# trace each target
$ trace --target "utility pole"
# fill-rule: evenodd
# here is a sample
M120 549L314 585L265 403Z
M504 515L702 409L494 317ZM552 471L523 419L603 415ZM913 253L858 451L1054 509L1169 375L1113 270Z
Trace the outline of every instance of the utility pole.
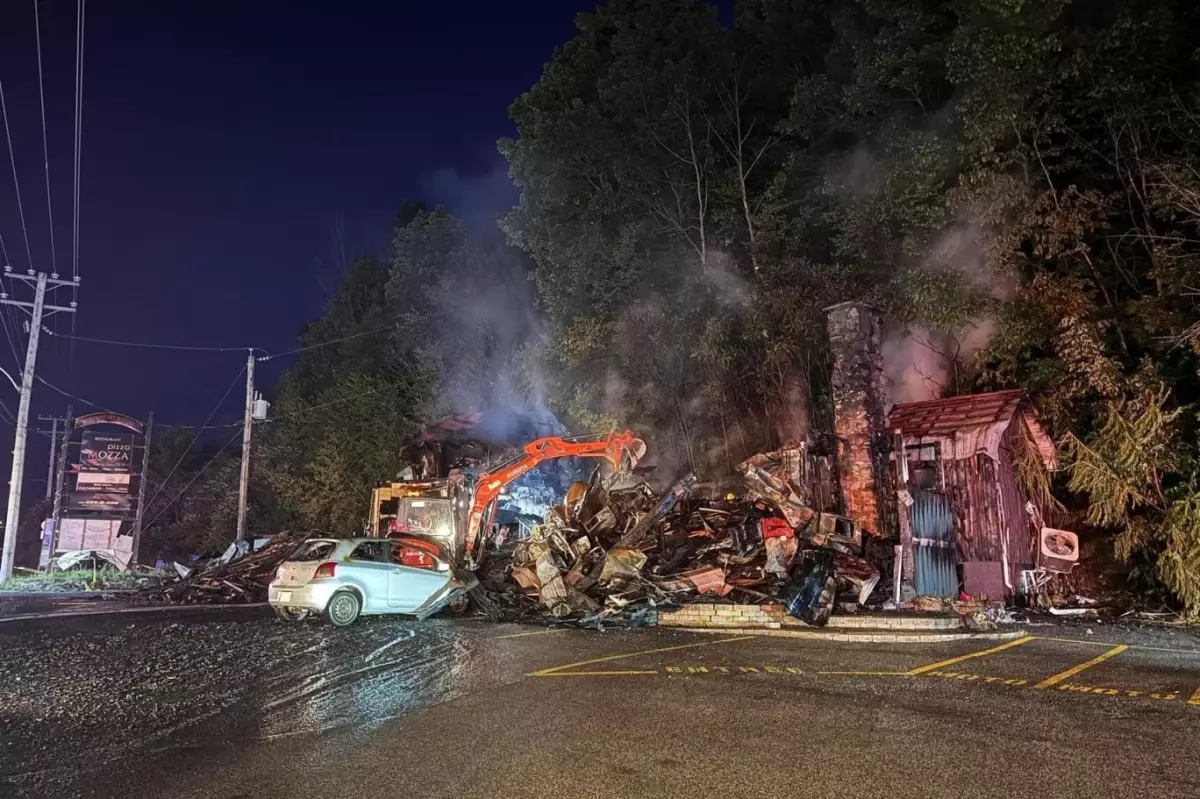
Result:
M57 444L58 422L62 420L58 417L52 417L38 416L39 421L52 421L52 430L50 436L50 449L48 461L45 499L48 501L52 498L54 490L55 460L55 456Z
M71 434L74 420L73 406L68 404L59 453L55 486L54 502L52 512L52 527L50 553L49 554L52 562L58 545L62 512L65 494L64 489L70 445Z
M136 568L140 551L140 541L143 529L144 509L148 477L148 471L152 441L154 421L154 413L152 409L148 416L143 439L143 456L137 498L137 507L133 533L132 550L130 568Z
M238 504L236 541L240 544L246 540L246 521L248 498L251 438L254 404L254 373L256 360L252 349L247 356L246 373L246 390L240 474Z
M29 338L20 391L9 494L2 551L0 555L0 581L12 578L20 516L21 497L28 428L28 422L39 338L45 311L75 313L76 302L72 301L69 306L45 305L45 298L48 286L57 287L78 286L78 277L71 281L59 280L57 274L50 276L29 270L26 275L15 275L7 264L4 268L4 274L34 287L34 298L32 302L9 299L7 292L0 292L0 304L16 306L28 311L31 315Z

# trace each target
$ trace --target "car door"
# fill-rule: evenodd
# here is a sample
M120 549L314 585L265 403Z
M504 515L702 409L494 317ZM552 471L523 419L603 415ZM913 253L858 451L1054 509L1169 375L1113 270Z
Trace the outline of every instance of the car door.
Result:
M392 564L391 552L388 542L380 540L361 541L350 554L347 563L353 573L346 577L362 590L364 597L364 612L387 612L389 608L389 581Z
M394 612L411 613L419 609L434 595L445 590L452 577L451 573L445 561L406 544L396 543L393 549L393 561L388 582L388 604ZM423 565L404 565L406 562Z

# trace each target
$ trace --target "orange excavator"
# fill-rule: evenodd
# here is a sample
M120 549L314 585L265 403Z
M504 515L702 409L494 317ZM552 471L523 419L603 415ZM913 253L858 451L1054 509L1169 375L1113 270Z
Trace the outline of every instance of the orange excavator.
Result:
M460 468L451 470L448 477L429 480L388 482L376 487L372 495L371 534L378 537L410 537L436 544L439 551L456 565L472 570L477 567L482 550L479 540L491 534L498 499L506 487L546 460L573 456L605 459L616 469L631 469L645 454L647 445L628 430L601 437L570 438L546 437L529 442L511 459L489 470Z

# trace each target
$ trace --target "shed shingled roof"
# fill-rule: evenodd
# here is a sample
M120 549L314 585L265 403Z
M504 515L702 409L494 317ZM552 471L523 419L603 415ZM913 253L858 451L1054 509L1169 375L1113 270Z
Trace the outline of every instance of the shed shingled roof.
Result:
M949 437L961 429L992 425L1011 418L1017 412L1026 393L1022 388L979 394L965 395L942 399L899 404L894 407L889 415L889 428L894 431L901 431L908 437Z
M1055 469L1057 465L1056 448L1053 441L1038 424L1035 411L1022 388L895 405L889 415L889 428L894 433L900 433L906 439L941 439L952 443L952 458L970 458L975 452L982 451L997 459L1000 440L1005 430L1018 414L1022 417L1047 469Z

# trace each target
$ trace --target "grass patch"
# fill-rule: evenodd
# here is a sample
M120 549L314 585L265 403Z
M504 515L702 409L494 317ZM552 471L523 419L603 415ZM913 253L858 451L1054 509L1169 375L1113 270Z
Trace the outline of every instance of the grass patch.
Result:
M15 575L11 578L0 583L0 590L42 592L95 591L129 589L144 585L147 579L145 575L129 572L120 572L113 569L73 569L64 571L55 571L50 573L32 572Z

